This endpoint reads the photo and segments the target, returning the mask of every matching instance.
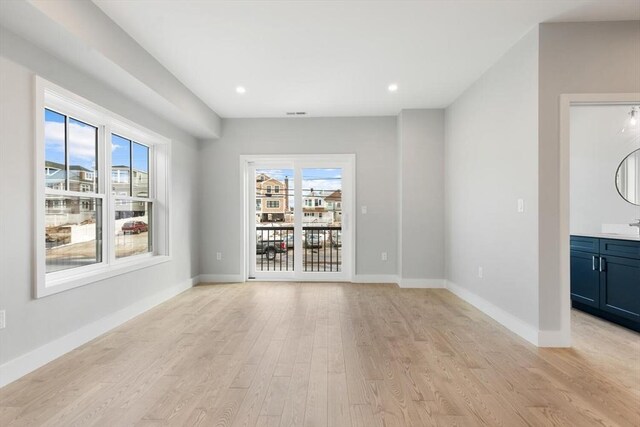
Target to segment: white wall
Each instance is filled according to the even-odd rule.
[[[202,274],[229,275],[239,275],[242,270],[240,258],[241,230],[239,159],[240,154],[325,154],[356,153],[357,227],[356,231],[357,247],[355,271],[356,275],[397,275],[397,253],[396,244],[398,211],[396,192],[398,184],[396,133],[396,117],[376,117],[368,118],[223,119],[223,136],[219,140],[202,142],[200,154],[200,172],[202,183],[201,201],[202,219],[200,226],[201,239],[200,262]],[[388,262],[381,261],[381,252],[388,252]],[[368,206],[368,214],[362,215],[360,209],[362,205]],[[223,252],[221,262],[215,259],[216,252]]]
[[[601,233],[603,224],[620,224],[625,225],[640,217],[640,206],[635,206],[625,201],[618,193],[615,183],[615,178],[618,167],[622,160],[633,151],[640,148],[640,135],[635,128],[626,127],[625,132],[620,132],[628,123],[631,106],[619,105],[582,105],[571,107],[570,121],[571,147],[571,163],[570,167],[571,189],[570,225],[572,234],[580,234]]]
[[[197,255],[199,230],[195,226],[199,220],[196,206],[199,181],[197,174],[198,144],[192,137],[143,109],[133,101],[63,63],[27,42],[3,30],[0,36],[0,169],[4,178],[0,181],[0,234],[2,241],[0,248],[0,308],[6,310],[7,327],[0,331],[0,365],[141,301],[174,289],[176,285],[188,283],[199,271]],[[173,260],[169,262],[36,300],[32,298],[34,237],[32,213],[34,209],[34,79],[35,73],[112,111],[172,139],[172,248]]]
[[[399,264],[398,269],[402,286],[436,286],[444,277],[444,110],[424,110],[403,110],[398,118],[399,178]]]
[[[561,252],[560,221],[559,98],[562,93],[623,93],[640,92],[640,21],[623,22],[561,23],[540,24],[539,83],[539,166],[538,176],[540,192],[539,201],[539,227],[540,329],[553,331],[561,329]]]
[[[538,234],[537,230],[538,214],[537,150],[538,144],[537,121],[538,99],[538,32],[535,28],[516,44],[471,87],[445,111],[445,155],[446,241],[447,277],[453,288],[502,321],[516,323],[520,333],[534,341],[538,323]],[[517,214],[517,201],[521,197],[525,202],[525,213]],[[483,279],[478,277],[478,267],[483,267]]]

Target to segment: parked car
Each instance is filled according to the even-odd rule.
[[[342,245],[341,235],[339,232],[333,231],[332,231],[329,236],[330,245],[335,248],[340,248]]]
[[[277,253],[286,252],[287,248],[287,243],[280,239],[274,239],[263,241],[262,237],[258,235],[256,242],[256,255],[266,255],[268,260],[272,260],[275,259]]]
[[[294,247],[294,238],[293,234],[287,234],[284,240],[288,249],[293,249]]]
[[[129,221],[124,223],[122,227],[123,234],[139,234],[142,232],[148,232],[148,226],[145,222],[141,221]]]
[[[322,246],[322,240],[323,242],[322,236],[317,235],[319,234],[308,233],[305,237],[304,242],[304,247],[307,248],[321,248]]]

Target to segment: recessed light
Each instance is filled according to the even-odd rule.
[[[237,86],[236,88],[236,92],[239,94],[243,94],[246,93],[246,88],[242,86]]]
[[[398,85],[394,83],[393,83],[388,86],[388,91],[391,92],[396,92],[398,89]]]

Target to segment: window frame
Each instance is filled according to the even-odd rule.
[[[35,162],[34,269],[33,297],[39,298],[89,284],[115,276],[144,268],[171,260],[170,197],[170,172],[171,140],[141,126],[36,75],[35,80]],[[115,259],[115,199],[123,197],[111,194],[111,134],[117,134],[149,147],[149,197],[144,200],[152,202],[152,252]],[[102,259],[100,263],[48,273],[46,271],[45,217],[46,213],[45,206],[46,195],[58,194],[68,196],[101,199],[102,231]],[[45,188],[45,175],[44,112],[45,108],[97,127],[98,131],[97,168],[98,187],[95,192],[77,192]]]

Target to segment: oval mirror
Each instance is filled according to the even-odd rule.
[[[632,152],[621,161],[616,173],[616,183],[617,191],[623,199],[632,204],[640,206],[640,149],[639,149]]]

